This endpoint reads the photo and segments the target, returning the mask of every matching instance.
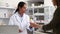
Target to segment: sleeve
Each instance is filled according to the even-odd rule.
[[[14,25],[14,21],[12,17],[11,17],[9,21],[8,25]]]
[[[59,22],[60,18],[59,15],[60,17],[60,8],[57,8],[53,16],[53,18],[49,24],[43,26],[43,30],[46,31],[46,30],[50,30],[56,27],[56,26]]]
[[[27,29],[29,29],[30,23],[30,17],[28,15],[27,24]]]

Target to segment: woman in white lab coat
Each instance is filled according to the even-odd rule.
[[[9,25],[17,25],[19,28],[19,34],[27,34],[27,29],[29,29],[30,24],[31,26],[37,28],[41,26],[38,25],[30,22],[30,19],[28,15],[26,13],[25,15],[26,7],[26,3],[22,2],[19,2],[18,6],[14,15],[12,15],[9,21]]]

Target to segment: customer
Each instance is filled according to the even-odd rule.
[[[52,21],[48,24],[47,25],[43,25],[43,27],[41,26],[43,29],[45,31],[53,29],[53,34],[60,34],[60,0],[52,0],[54,6],[57,6],[57,9],[56,9],[54,14],[53,17]]]

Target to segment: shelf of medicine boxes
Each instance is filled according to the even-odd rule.
[[[13,14],[15,10],[15,8],[11,7],[6,7],[0,6],[0,15],[1,13],[0,19],[9,19],[9,17],[4,17],[3,13],[7,13],[5,12],[11,13],[10,12]],[[8,15],[9,14],[7,14],[7,15]]]
[[[44,12],[41,12],[41,13],[38,12],[38,13],[36,13],[34,15],[36,17],[36,21],[37,23],[44,23],[44,15],[46,14]],[[42,10],[39,10],[42,11]],[[41,9],[41,8],[40,8]],[[44,10],[44,9],[43,10]],[[38,20],[37,20],[38,19]]]
[[[39,9],[42,10],[44,7],[41,7],[41,6],[28,7],[27,9],[29,11],[29,15],[44,15],[44,13],[39,13],[38,11]],[[35,13],[35,10],[36,10],[37,12]],[[38,9],[38,10],[35,9]],[[43,11],[44,11],[44,10]],[[42,12],[42,11],[41,11]],[[33,14],[32,14],[33,13]]]
[[[35,6],[34,8],[44,8],[44,13],[34,13],[35,16],[44,16],[44,20],[39,21],[41,20],[36,21],[38,20],[35,21],[39,23],[44,23],[45,24],[49,23],[50,20],[48,19],[52,19],[48,17],[50,17],[50,13],[52,13],[54,11],[53,6],[42,6],[44,7],[37,6],[39,7]]]
[[[36,18],[35,21],[37,23],[44,23],[44,16],[45,18],[44,14],[40,14],[39,16],[39,14],[35,14],[34,17]]]
[[[32,16],[34,20],[35,18],[33,17],[37,16],[44,16],[44,12],[43,13],[39,13],[38,10],[39,9],[45,8],[41,6],[35,6],[33,7],[28,7],[28,8],[31,12],[29,12],[30,14],[30,16]],[[44,23],[44,20],[39,21],[41,20],[37,21],[37,20],[34,22],[40,23]],[[34,12],[37,8],[37,13],[35,13]],[[34,13],[33,14],[32,14],[30,13]],[[44,11],[44,9],[42,10]]]

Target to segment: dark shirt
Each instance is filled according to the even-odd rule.
[[[43,26],[43,29],[44,31],[53,29],[53,33],[56,34],[60,34],[60,7],[58,7],[55,11],[54,16],[53,14],[53,18],[49,24]]]

